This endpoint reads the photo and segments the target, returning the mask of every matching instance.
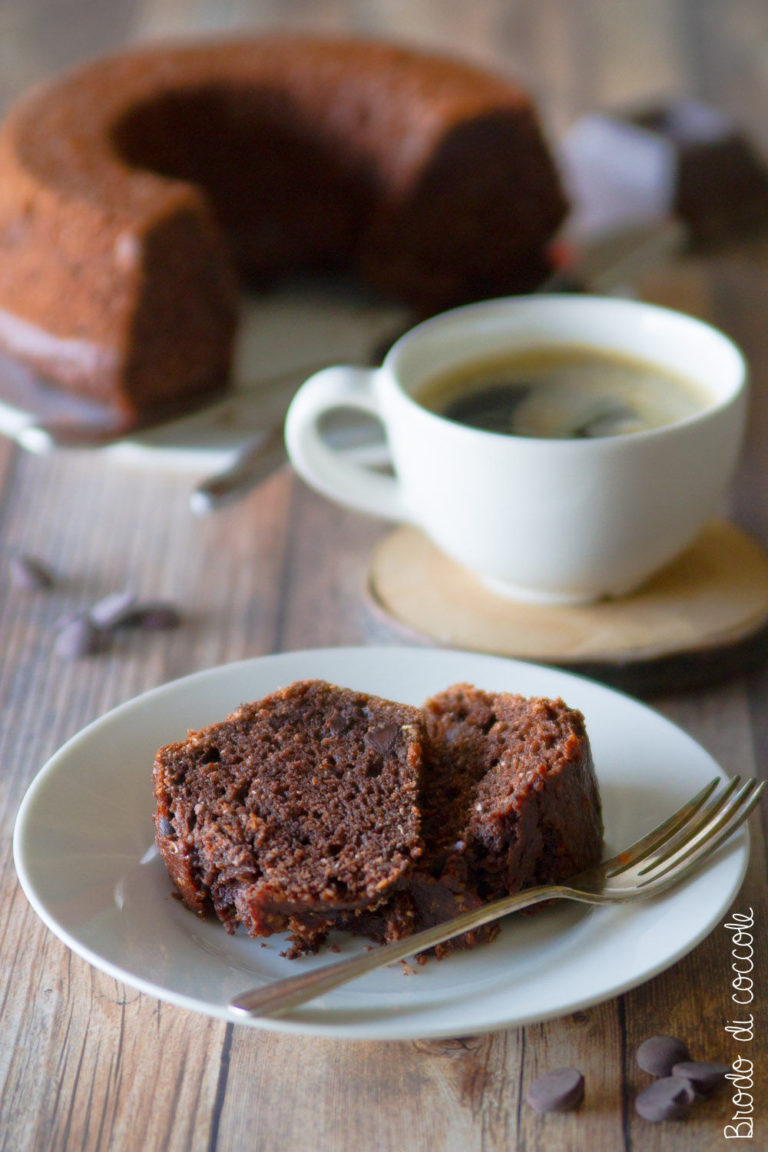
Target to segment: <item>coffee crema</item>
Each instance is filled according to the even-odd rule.
[[[570,344],[508,351],[453,367],[426,379],[412,395],[418,403],[440,416],[477,429],[516,436],[552,439],[583,439],[632,434],[674,424],[698,414],[713,404],[714,396],[699,383],[657,364],[593,346]]]

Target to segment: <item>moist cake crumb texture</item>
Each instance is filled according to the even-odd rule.
[[[559,700],[529,699],[509,693],[488,693],[468,685],[457,685],[431,698],[424,707],[430,750],[428,782],[423,794],[424,833],[428,858],[445,871],[457,871],[470,878],[483,900],[503,895],[530,884],[561,881],[599,859],[603,847],[600,803],[589,744],[582,715]]]
[[[159,847],[186,904],[201,914],[213,910],[230,931],[240,922],[252,937],[288,928],[308,946],[333,923],[327,914],[361,907],[374,908],[404,883],[422,851],[418,791],[423,756],[422,725],[416,709],[313,681],[301,682],[241,708],[230,717],[159,751],[155,766],[156,826]]]
[[[159,751],[154,765],[156,839],[167,868],[187,907],[205,917],[213,912],[231,933],[240,925],[253,937],[288,931],[291,955],[317,950],[333,927],[383,941],[396,939],[526,885],[562,880],[599,859],[603,847],[600,803],[583,717],[561,702],[485,692],[459,684],[429,699],[422,710],[312,679],[286,687]],[[437,948],[437,954],[492,938],[499,930],[494,924]]]

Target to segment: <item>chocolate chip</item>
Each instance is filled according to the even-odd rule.
[[[136,597],[128,592],[118,592],[107,595],[92,605],[89,613],[91,621],[98,627],[104,629],[114,629],[128,624],[135,615],[136,605]]]
[[[399,724],[391,723],[378,728],[368,731],[366,738],[369,744],[375,749],[382,754],[386,754],[394,748],[400,728]]]
[[[20,554],[12,557],[9,563],[10,578],[13,584],[28,591],[47,591],[54,586],[55,580],[51,569],[42,561],[32,556],[24,554]]]
[[[706,1096],[711,1094],[724,1079],[726,1075],[730,1070],[730,1066],[717,1063],[690,1061],[676,1062],[672,1069],[672,1075],[687,1080],[698,1094]]]
[[[87,615],[79,615],[70,619],[59,631],[55,644],[56,653],[67,659],[75,659],[94,654],[105,649],[108,642],[108,635],[104,630],[97,627]]]
[[[173,835],[173,827],[171,821],[166,817],[161,817],[158,821],[157,830],[159,835],[166,837]]]
[[[152,602],[139,605],[135,613],[135,618],[140,627],[147,630],[169,630],[178,627],[181,622],[181,616],[177,609],[171,604],[166,602]]]
[[[153,601],[141,602],[130,592],[118,592],[109,595],[96,602],[90,609],[90,619],[99,628],[113,630],[130,627],[140,627],[147,630],[173,629],[179,626],[182,618],[175,606],[166,601]]]
[[[657,1035],[647,1039],[640,1044],[636,1053],[637,1062],[640,1068],[654,1076],[665,1077],[670,1075],[674,1064],[691,1059],[686,1044],[674,1037],[666,1035]]]
[[[696,1098],[696,1094],[688,1080],[673,1076],[656,1080],[638,1094],[635,1103],[636,1112],[644,1119],[654,1122],[681,1118],[686,1115]]]
[[[538,1112],[564,1112],[577,1108],[583,1100],[585,1087],[584,1078],[580,1071],[574,1068],[563,1068],[548,1072],[532,1083],[527,1090],[526,1097],[528,1104]]]
[[[342,735],[348,731],[352,723],[351,718],[339,709],[336,709],[330,717],[328,723],[332,731],[337,735]]]

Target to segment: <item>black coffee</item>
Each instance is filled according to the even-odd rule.
[[[651,363],[589,346],[565,345],[516,351],[454,367],[426,380],[413,396],[422,405],[441,416],[478,429],[518,436],[557,439],[590,438],[630,434],[679,422],[711,406],[713,398],[701,384]]]

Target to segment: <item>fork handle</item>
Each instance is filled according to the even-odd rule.
[[[568,890],[561,886],[548,885],[533,887],[490,903],[405,938],[363,953],[244,992],[231,1000],[229,1006],[240,1017],[263,1017],[279,1015],[345,983],[385,965],[399,961],[508,914],[538,903],[568,895]]]

